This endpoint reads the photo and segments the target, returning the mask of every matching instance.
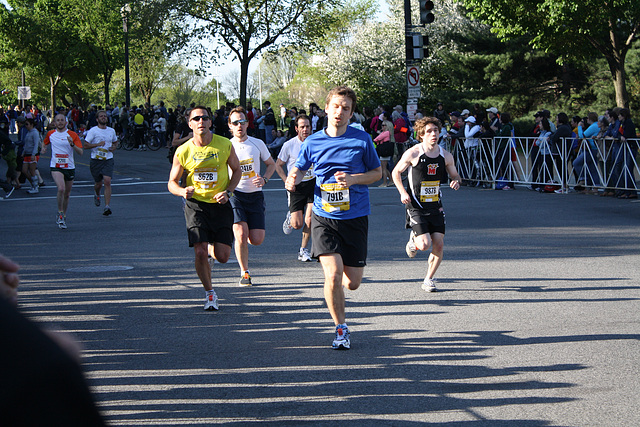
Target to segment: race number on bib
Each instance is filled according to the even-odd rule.
[[[349,189],[341,186],[340,184],[334,183],[329,183],[320,185],[321,190],[322,206],[323,210],[330,213],[338,211],[345,211],[350,209]]]
[[[218,175],[217,169],[213,168],[195,168],[193,176],[194,187],[202,189],[210,189],[214,187],[217,183]]]
[[[99,147],[96,152],[96,159],[102,160],[106,160],[107,158],[108,150],[104,148],[100,147]]]
[[[58,168],[63,168],[65,169],[69,167],[69,155],[67,154],[55,154],[55,167]]]
[[[254,165],[253,158],[251,158],[240,161],[240,167],[242,174],[241,180],[242,178],[243,180],[252,178],[256,176],[256,172],[254,170]]]
[[[304,182],[308,181],[315,178],[314,171],[314,167],[312,164],[311,166],[306,172],[302,180]]]
[[[440,181],[421,181],[420,198],[420,202],[439,202],[439,191]]]

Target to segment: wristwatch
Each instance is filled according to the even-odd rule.
[[[228,190],[225,190],[225,192],[228,198],[234,197],[233,196],[233,192]]]
[[[265,177],[263,177],[263,179],[266,185],[267,182],[268,184],[269,179]]]

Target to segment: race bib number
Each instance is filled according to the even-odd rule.
[[[96,152],[96,159],[102,160],[106,160],[107,158],[108,150],[102,147],[99,147]]]
[[[346,211],[350,209],[349,189],[341,186],[340,184],[334,183],[329,183],[320,185],[321,190],[322,206],[323,210],[330,213],[340,211]]]
[[[65,169],[69,167],[69,155],[67,154],[55,154],[55,167],[57,168],[61,168]]]
[[[439,202],[439,193],[440,181],[421,181],[420,198],[420,202]]]
[[[213,168],[195,168],[193,176],[194,187],[202,189],[210,189],[214,187],[217,183],[218,175],[217,169]]]
[[[242,175],[241,179],[245,180],[246,179],[250,179],[256,176],[256,172],[254,170],[254,165],[253,158],[251,158],[244,160],[240,161],[240,167],[242,174]]]
[[[315,178],[314,171],[314,167],[312,164],[311,166],[306,172],[302,180],[304,182],[308,181]]]

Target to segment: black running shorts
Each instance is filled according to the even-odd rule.
[[[303,211],[307,204],[314,202],[315,179],[302,182],[296,186],[296,192],[288,192],[289,207],[289,211],[292,213],[298,211]]]
[[[335,253],[340,254],[344,265],[352,267],[364,267],[366,264],[368,237],[368,216],[350,219],[342,220],[331,219],[319,216],[314,212],[312,216],[311,226],[312,248],[311,252],[313,258],[317,258],[321,255]]]
[[[408,207],[406,211],[406,228],[411,228],[415,233],[417,235],[437,233],[445,234],[445,226],[446,224],[444,212],[442,208],[436,209],[419,209]]]
[[[230,204],[209,203],[191,199],[187,199],[184,211],[189,243],[190,248],[196,243],[206,242],[211,243],[217,242],[231,246],[233,242],[233,211]]]

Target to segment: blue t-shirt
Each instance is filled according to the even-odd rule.
[[[365,216],[370,214],[369,194],[367,185],[354,185],[346,189],[337,186],[334,174],[340,171],[350,174],[365,173],[381,166],[380,161],[369,134],[361,130],[348,126],[346,131],[343,135],[336,137],[330,137],[324,130],[314,133],[307,138],[302,145],[295,165],[299,170],[306,171],[313,165],[316,176],[316,184],[314,194],[313,212],[320,216],[333,219],[350,219]]]

